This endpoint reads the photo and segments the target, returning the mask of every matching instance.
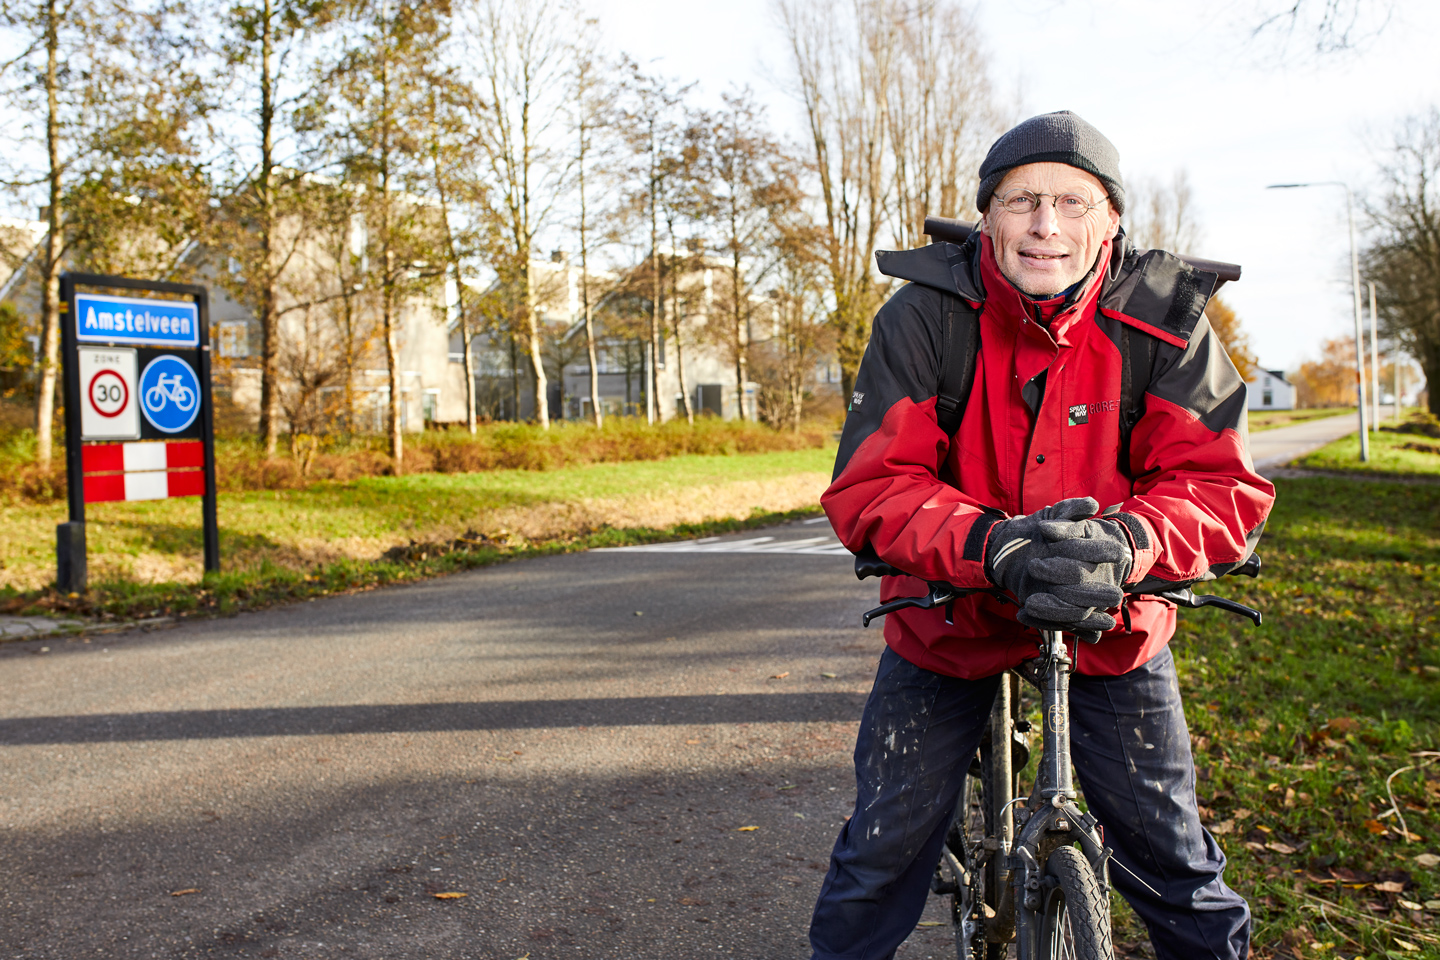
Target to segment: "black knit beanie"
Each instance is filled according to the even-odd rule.
[[[977,208],[983,214],[996,188],[1010,169],[1031,163],[1058,162],[1072,166],[1092,174],[1102,182],[1117,213],[1124,214],[1124,193],[1119,166],[1118,152],[1112,143],[1094,127],[1072,112],[1065,110],[1033,117],[1017,125],[994,142],[979,170],[980,182],[977,194]]]

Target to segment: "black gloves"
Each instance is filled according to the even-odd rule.
[[[1097,641],[1101,632],[1115,627],[1115,619],[1103,611],[1120,605],[1124,596],[1121,588],[1130,571],[1133,557],[1127,536],[1118,522],[1092,518],[1099,508],[1094,498],[1067,499],[1032,515],[999,522],[991,530],[987,543],[985,569],[992,582],[1013,594],[1023,605],[1016,619],[1037,629],[1066,630],[1089,642]]]

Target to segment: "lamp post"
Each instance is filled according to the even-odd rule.
[[[1360,440],[1360,462],[1369,462],[1369,447],[1367,427],[1366,390],[1363,372],[1364,362],[1364,352],[1361,317],[1361,299],[1358,269],[1358,253],[1356,244],[1352,192],[1346,183],[1339,181],[1324,181],[1320,182],[1279,184],[1270,185],[1265,189],[1287,189],[1326,186],[1337,186],[1345,190],[1349,233],[1352,274],[1352,291],[1355,347],[1356,351],[1356,378]]]
[[[1371,359],[1372,421],[1372,428],[1378,432],[1380,420],[1380,385],[1378,361],[1377,332],[1376,287],[1375,282],[1368,282],[1370,327],[1369,334]]]

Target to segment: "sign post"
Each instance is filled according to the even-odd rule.
[[[66,593],[82,593],[87,587],[85,503],[201,496],[205,571],[219,571],[219,559],[207,290],[204,286],[142,281],[121,277],[66,272],[60,278],[69,520],[57,527],[57,588]]]

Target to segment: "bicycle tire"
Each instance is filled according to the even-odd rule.
[[[1114,956],[1108,902],[1101,890],[1090,864],[1076,848],[1066,846],[1053,851],[1046,864],[1046,890],[1039,919],[1038,960],[1113,960]]]
[[[988,881],[989,869],[976,867],[989,826],[983,784],[978,777],[966,776],[942,853],[940,876],[954,884],[951,899],[951,919],[956,939],[957,960],[1004,960],[1004,944],[985,943],[983,923],[987,906],[992,914],[998,900],[998,893]]]

